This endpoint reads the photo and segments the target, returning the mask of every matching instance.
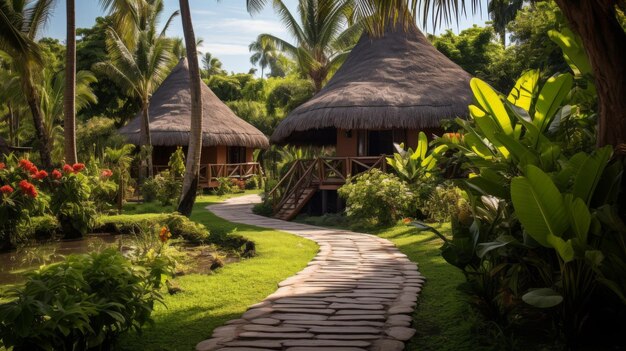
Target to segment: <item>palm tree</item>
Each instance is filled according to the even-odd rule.
[[[64,154],[66,162],[72,164],[77,163],[76,142],[75,117],[75,101],[76,79],[76,39],[75,16],[75,0],[66,0],[66,18],[67,22],[66,39],[66,55],[65,78],[64,103]]]
[[[39,106],[39,93],[34,82],[39,80],[42,65],[40,49],[35,40],[40,30],[47,22],[53,7],[53,0],[18,1],[0,0],[0,50],[4,51],[12,57],[12,68],[20,77],[21,89],[31,112],[33,123],[39,143],[39,151],[42,167],[52,169],[51,144],[44,130],[42,115]]]
[[[134,42],[129,47],[115,29],[109,28],[107,32],[107,49],[109,56],[109,61],[96,63],[93,69],[104,74],[130,95],[140,98],[142,109],[142,122],[140,130],[142,151],[147,162],[146,167],[141,166],[140,179],[145,177],[145,167],[149,176],[153,176],[152,157],[152,145],[149,124],[149,109],[150,97],[167,75],[173,59],[171,48],[171,40],[164,36],[173,18],[178,15],[178,11],[174,12],[169,18],[159,34],[156,29],[158,19],[163,9],[163,0],[147,0],[140,10],[142,15],[134,25],[138,28]]]
[[[186,168],[183,183],[183,188],[178,208],[178,212],[189,217],[191,214],[196,197],[199,178],[200,165],[202,145],[202,119],[203,113],[202,106],[201,81],[195,37],[188,0],[179,0],[183,30],[185,41],[188,60],[190,79],[191,105],[191,117],[189,143],[188,151],[186,157]]]
[[[273,64],[277,60],[276,53],[276,48],[271,41],[265,41],[261,39],[257,39],[249,45],[249,51],[254,53],[250,58],[250,62],[254,65],[259,65],[261,69],[261,77],[264,77],[264,69],[269,66]]]
[[[215,75],[223,74],[225,72],[222,68],[222,62],[216,57],[211,54],[212,53],[206,52],[202,57],[202,63],[204,67],[204,72],[205,78],[209,78],[210,76]]]
[[[64,115],[66,106],[65,96],[67,80],[66,81],[64,71],[54,72],[48,69],[43,69],[41,84],[37,85],[40,92],[40,108],[43,118],[44,131],[51,142],[51,152],[54,161],[59,162],[65,158],[65,162],[70,162],[67,158],[67,149],[65,128],[68,127],[60,124],[61,120],[67,120]],[[97,103],[97,98],[90,85],[98,81],[95,76],[91,71],[80,71],[75,74],[75,107],[77,112],[89,105]]]
[[[493,23],[492,24],[496,32],[500,37],[503,46],[506,46],[506,27],[511,21],[515,19],[517,12],[521,9],[524,4],[524,0],[490,0],[488,6],[488,11]]]
[[[257,40],[263,46],[271,45],[287,53],[297,61],[301,71],[313,81],[316,91],[320,90],[323,84],[331,73],[336,70],[346,57],[348,49],[353,46],[361,32],[361,25],[347,26],[346,11],[352,7],[352,1],[346,0],[300,0],[297,10],[300,19],[299,23],[282,0],[273,0],[274,10],[279,14],[284,25],[295,40],[297,45],[293,45],[287,41],[268,34],[261,34]]]

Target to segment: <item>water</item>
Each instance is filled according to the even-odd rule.
[[[102,234],[91,234],[80,240],[62,241],[57,241],[20,248],[19,250],[4,253],[0,253],[0,285],[13,284],[24,281],[24,273],[37,269],[43,265],[61,261],[66,255],[88,253],[101,250],[113,246],[117,246],[121,237],[116,235]]]

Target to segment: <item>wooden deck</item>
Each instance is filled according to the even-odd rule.
[[[385,172],[387,168],[385,155],[370,157],[322,157],[310,160],[296,160],[287,173],[268,195],[272,202],[275,217],[280,219],[287,220],[293,219],[302,209],[318,190],[335,190],[345,184],[349,178],[372,169],[377,168]]]
[[[213,188],[219,186],[219,178],[229,178],[241,180],[246,180],[254,176],[263,174],[262,168],[260,164],[256,162],[249,162],[247,163],[210,164],[204,164],[200,166],[199,187],[204,188]],[[153,173],[157,174],[162,171],[169,169],[168,165],[161,165],[157,166],[154,166],[155,172]]]

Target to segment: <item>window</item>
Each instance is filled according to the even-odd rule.
[[[233,164],[234,163],[245,163],[246,161],[246,148],[244,147],[240,147],[236,146],[234,147],[228,147],[228,154],[227,163]]]

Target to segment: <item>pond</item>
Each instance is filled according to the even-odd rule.
[[[116,247],[125,252],[131,249],[133,242],[132,236],[124,235],[98,234],[90,234],[81,239],[66,241],[52,241],[19,248],[15,251],[0,253],[0,285],[10,285],[20,283],[24,280],[24,274],[45,265],[61,261],[66,256],[73,254],[81,254],[99,251],[111,247]],[[237,254],[229,252],[223,252],[213,245],[203,246],[189,246],[182,243],[175,246],[184,257],[177,274],[183,274],[194,273],[207,274],[219,266],[240,260]],[[216,260],[221,263],[216,266]]]

